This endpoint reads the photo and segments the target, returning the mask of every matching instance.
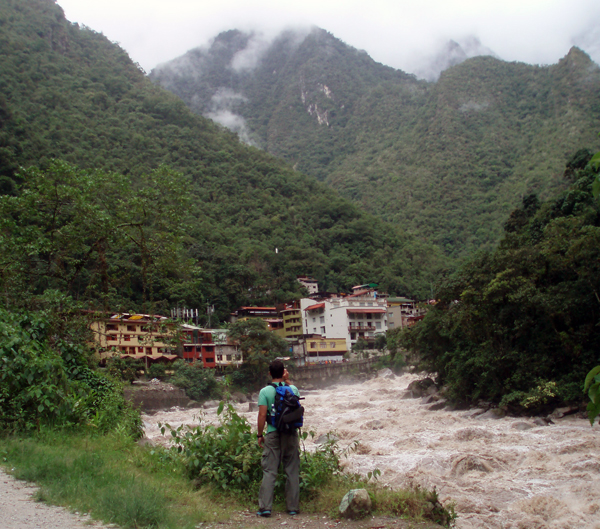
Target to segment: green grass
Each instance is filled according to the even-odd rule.
[[[246,507],[233,501],[217,504],[208,490],[195,490],[192,482],[185,477],[182,466],[162,451],[140,447],[126,437],[112,436],[93,438],[47,434],[37,438],[0,438],[0,460],[14,468],[13,474],[16,478],[38,483],[40,487],[37,498],[48,503],[65,506],[80,512],[89,512],[94,519],[128,528],[193,528],[201,522],[227,520],[234,511]]]
[[[256,495],[249,495],[247,491],[227,492],[220,488],[208,486],[197,489],[187,475],[182,461],[172,452],[157,448],[139,446],[126,436],[116,434],[100,437],[66,435],[53,432],[31,437],[0,437],[0,463],[9,466],[16,478],[37,483],[40,488],[36,496],[38,500],[90,514],[93,519],[127,528],[192,529],[201,523],[226,521],[243,511],[256,508]],[[455,519],[453,511],[439,505],[435,492],[412,488],[392,491],[357,476],[333,475],[315,494],[302,502],[302,512],[339,517],[338,506],[343,496],[352,488],[366,488],[373,501],[374,515],[389,516],[419,521],[434,521],[449,528]],[[285,510],[282,501],[276,502],[275,510]]]

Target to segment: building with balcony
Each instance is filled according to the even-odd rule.
[[[319,303],[314,303],[304,308],[304,324],[305,334],[318,334],[327,339],[332,338],[345,338],[347,350],[351,349],[356,342],[361,339],[370,343],[374,342],[375,335],[387,332],[387,301],[377,297],[377,293],[373,288],[365,290],[358,290],[354,295],[326,299]]]
[[[174,323],[163,316],[157,315],[118,313],[92,320],[90,326],[102,361],[109,357],[119,354],[123,356],[142,359],[149,363],[160,361],[172,361],[178,358],[178,342],[176,338],[176,329]]]

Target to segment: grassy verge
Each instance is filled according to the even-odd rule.
[[[127,528],[190,529],[201,523],[226,521],[242,511],[256,508],[256,494],[248,493],[256,487],[233,491],[210,485],[196,489],[183,459],[172,451],[140,446],[124,435],[115,434],[95,437],[47,433],[33,437],[18,437],[0,438],[0,462],[12,468],[14,477],[37,483],[40,487],[37,499],[90,514],[92,518]],[[303,495],[302,510],[307,513],[328,514],[335,518],[341,499],[350,488],[366,488],[373,500],[374,514],[416,520],[430,520],[450,527],[454,519],[453,512],[440,505],[434,492],[418,489],[391,491],[361,478],[335,474],[320,485],[318,493]],[[285,510],[280,493],[274,509]]]
[[[185,477],[182,465],[164,452],[140,447],[126,437],[115,435],[96,437],[65,436],[53,433],[34,438],[0,438],[0,460],[14,469],[13,474],[16,478],[36,482],[40,487],[38,499],[91,514],[92,518],[128,528],[193,528],[201,522],[227,520],[233,511],[243,507],[234,503],[216,503],[208,490],[195,490],[191,481]]]

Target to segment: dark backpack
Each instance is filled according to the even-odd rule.
[[[287,433],[292,433],[297,429],[303,426],[303,418],[304,410],[299,401],[303,399],[294,394],[293,390],[287,384],[279,385],[271,382],[270,386],[274,387],[276,391],[274,404],[271,411],[269,419],[269,423],[276,428],[278,432]]]

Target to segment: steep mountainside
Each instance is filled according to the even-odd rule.
[[[154,70],[149,77],[181,97],[194,110],[238,131],[243,138],[294,164],[300,170],[316,176],[368,210],[413,232],[431,237],[452,256],[497,243],[507,214],[518,205],[522,195],[534,192],[546,197],[566,185],[561,176],[566,158],[581,146],[597,148],[600,111],[600,68],[576,47],[556,65],[543,67],[504,62],[491,56],[471,58],[445,71],[436,83],[425,82],[374,62],[367,55],[348,46],[321,29],[305,34],[285,33],[269,45],[255,36],[232,31],[219,35],[209,49],[197,49]]]
[[[364,213],[322,183],[292,170],[287,164],[262,151],[239,143],[237,136],[192,113],[176,96],[153,84],[119,47],[91,29],[67,22],[61,9],[51,0],[0,0],[0,192],[18,197],[17,202],[4,202],[6,218],[1,218],[0,245],[20,251],[26,242],[40,255],[9,256],[4,251],[0,277],[5,288],[14,288],[15,282],[9,271],[23,273],[23,283],[38,293],[49,287],[65,289],[82,299],[94,300],[100,287],[97,270],[102,270],[103,289],[126,308],[132,308],[149,294],[138,280],[155,257],[136,247],[113,248],[113,261],[107,262],[107,237],[73,250],[74,254],[58,260],[32,236],[34,224],[44,231],[44,211],[27,208],[27,198],[48,191],[44,178],[21,170],[20,166],[49,168],[47,179],[56,178],[60,189],[69,194],[68,182],[75,182],[74,194],[65,207],[86,207],[85,196],[94,201],[94,215],[129,215],[129,206],[144,215],[146,225],[136,223],[160,242],[162,230],[170,223],[146,212],[144,205],[170,201],[169,188],[148,189],[159,182],[179,182],[178,203],[189,205],[177,212],[185,233],[169,238],[180,246],[171,256],[173,275],[161,279],[151,288],[163,308],[176,303],[197,307],[214,302],[221,316],[240,304],[286,301],[298,293],[297,274],[313,274],[327,290],[347,289],[364,281],[374,281],[393,293],[424,297],[428,292],[440,259],[435,249]],[[129,184],[116,177],[99,177],[97,195],[89,185],[91,176],[82,176],[69,169],[54,169],[50,162],[55,157],[84,169],[114,171],[128,176]],[[162,176],[143,179],[143,175],[164,165],[183,173],[183,181]],[[61,282],[66,262],[78,272],[77,281]],[[52,273],[43,280],[33,276],[29,267],[44,265]],[[86,236],[73,222],[72,214],[61,217],[83,242]],[[106,273],[115,273],[115,284],[107,284]]]

